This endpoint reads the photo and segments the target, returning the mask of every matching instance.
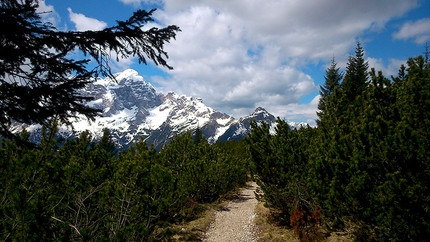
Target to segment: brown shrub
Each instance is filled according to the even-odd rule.
[[[290,225],[294,228],[294,233],[299,240],[304,242],[319,241],[323,241],[323,234],[321,231],[321,215],[320,210],[322,209],[318,205],[311,209],[307,207],[296,205],[290,217]]]

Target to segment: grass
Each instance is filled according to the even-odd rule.
[[[200,205],[204,207],[204,210],[197,219],[181,224],[173,225],[172,230],[175,232],[171,239],[174,241],[200,241],[204,234],[207,230],[214,219],[216,210],[217,210],[217,206],[213,204],[208,204],[206,205]]]
[[[280,226],[274,221],[269,209],[265,207],[263,202],[259,202],[255,210],[257,215],[255,221],[259,231],[259,242],[279,242],[283,241],[288,242],[299,242],[294,233],[293,229],[290,229],[284,226]],[[324,241],[329,242],[350,242],[354,241],[350,233],[344,232],[333,232],[327,236]]]
[[[254,221],[258,228],[259,242],[296,242],[300,241],[294,236],[294,231],[283,226],[277,225],[275,221],[273,221],[272,217],[268,208],[266,208],[262,202],[259,202],[256,207],[255,211],[257,215]]]

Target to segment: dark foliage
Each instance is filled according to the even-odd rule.
[[[331,64],[331,65],[326,71],[325,78],[324,76],[325,82],[324,86],[320,86],[320,100],[318,105],[318,109],[322,112],[317,112],[318,116],[322,115],[327,108],[326,106],[327,101],[327,97],[333,94],[336,88],[339,88],[340,86],[341,81],[343,77],[343,73],[340,72],[340,69],[335,61],[333,56],[333,58]]]
[[[253,160],[257,183],[261,188],[263,196],[260,194],[259,198],[264,200],[266,205],[278,213],[281,224],[289,225],[292,220],[293,212],[299,208],[304,211],[313,211],[317,205],[311,195],[307,185],[306,174],[308,167],[308,154],[307,145],[311,140],[314,130],[310,127],[297,130],[290,127],[285,121],[278,119],[274,135],[270,135],[268,123],[252,123],[252,132],[247,140],[250,145],[250,152]]]
[[[363,50],[358,43],[356,56],[350,57],[344,79],[340,86],[336,84],[341,76],[333,63],[326,73],[326,85],[322,87],[318,127],[314,129],[291,130],[282,122],[278,121],[278,127],[274,135],[270,135],[267,124],[254,125],[249,138],[250,148],[257,179],[264,193],[264,201],[275,212],[281,213],[280,220],[285,221],[289,218],[297,236],[303,241],[312,241],[322,239],[321,231],[333,231],[349,229],[358,241],[425,241],[430,235],[430,183],[430,165],[429,161],[430,141],[429,118],[430,102],[430,71],[428,63],[428,55],[409,59],[406,66],[401,66],[398,76],[388,79],[373,69],[369,70],[363,58]]]
[[[68,140],[60,146],[55,137],[55,129],[44,129],[42,142],[38,148],[18,146],[10,139],[0,145],[0,192],[2,196],[0,206],[0,239],[7,241],[148,241],[169,240],[169,234],[158,233],[170,224],[192,219],[202,211],[201,204],[215,201],[228,192],[244,184],[248,178],[248,159],[242,159],[243,155],[233,155],[239,149],[244,149],[245,145],[238,143],[227,145],[210,145],[202,138],[202,142],[194,142],[190,132],[177,137],[158,154],[152,146],[147,146],[144,142],[140,142],[116,155],[115,148],[107,130],[99,143],[93,143],[89,132],[82,133],[79,138]],[[22,139],[28,138],[28,133],[23,132]]]

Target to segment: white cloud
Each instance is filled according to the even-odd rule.
[[[140,3],[149,4],[162,4],[163,0],[120,0],[118,1],[122,2],[127,5],[134,5],[132,6],[138,7],[142,4]]]
[[[169,78],[152,78],[165,91],[171,90],[183,94],[202,97],[206,104],[236,117],[249,114],[260,105],[277,116],[284,117],[292,121],[303,121],[315,119],[317,103],[296,104],[305,96],[318,89],[313,79],[301,70],[310,63],[330,61],[334,54],[338,63],[346,63],[350,51],[355,48],[357,38],[365,31],[374,31],[383,28],[386,22],[405,13],[417,5],[417,0],[396,0],[368,1],[356,0],[346,1],[338,0],[316,1],[269,0],[265,1],[251,0],[244,2],[240,0],[221,1],[217,0],[198,1],[186,0],[165,0],[163,10],[156,11],[154,17],[164,25],[176,24],[183,30],[177,34],[177,39],[164,47],[169,54],[168,63],[175,68]]]
[[[379,59],[369,57],[365,59],[367,60],[369,64],[369,68],[375,68],[376,74],[378,71],[382,71],[382,72],[385,77],[396,76],[398,75],[398,72],[402,64],[406,64],[406,60],[393,59],[389,59],[387,65],[383,63],[383,60],[379,58]]]
[[[313,81],[309,76],[286,64],[286,60],[280,52],[280,47],[276,45],[267,45],[261,48],[253,44],[248,44],[244,37],[245,25],[232,15],[217,12],[210,7],[192,7],[187,14],[181,14],[171,21],[177,22],[183,31],[177,35],[177,40],[168,45],[166,49],[171,57],[168,62],[176,69],[171,72],[172,78],[167,80],[153,79],[159,84],[177,92],[189,95],[201,96],[208,105],[238,117],[249,114],[255,107],[256,103],[266,99],[271,101],[271,105],[281,105],[292,102],[298,102],[302,96],[307,94],[316,89]],[[248,54],[252,50],[253,54]]]
[[[307,104],[303,104],[293,103],[287,105],[280,110],[278,110],[284,112],[285,118],[289,121],[299,121],[306,122],[311,126],[315,126],[316,124],[315,120],[318,118],[316,112],[318,109],[318,105],[320,97],[320,95],[318,95],[313,98],[311,102]]]
[[[245,3],[239,0],[221,1],[216,0],[200,1],[189,1],[165,0],[165,10],[169,17],[180,13],[184,14],[189,13],[190,8],[199,8],[206,7],[220,14],[231,16],[230,21],[233,30],[243,27],[245,38],[250,44],[261,45],[269,44],[274,42],[280,46],[281,53],[289,57],[295,56],[307,58],[323,58],[328,59],[334,54],[347,51],[353,45],[358,34],[367,29],[382,25],[394,16],[398,16],[417,5],[417,0],[371,1],[352,0],[348,1],[336,0],[318,1],[268,0],[263,3],[258,0],[250,0]]]
[[[37,13],[39,13],[41,18],[43,22],[49,22],[55,26],[56,26],[60,23],[61,19],[58,13],[55,11],[54,6],[50,5],[46,5],[45,1],[43,0],[39,0],[38,2],[39,6],[37,10]]]
[[[107,23],[103,21],[98,20],[94,18],[91,18],[79,13],[74,13],[71,8],[68,8],[69,15],[70,19],[75,25],[76,31],[80,31],[95,30],[93,31],[101,30],[107,27]],[[121,57],[113,51],[105,50],[110,55],[109,64],[113,72],[122,71],[129,68],[135,62],[136,58],[132,57],[126,58]]]
[[[408,22],[404,24],[403,24],[399,31],[393,34],[394,39],[413,39],[414,42],[418,44],[422,44],[430,40],[430,18],[425,18],[412,22]]]
[[[107,23],[96,19],[88,17],[82,14],[76,13],[73,12],[71,8],[67,8],[69,15],[70,21],[72,21],[75,25],[76,30],[78,31],[97,30],[101,30],[107,27]]]

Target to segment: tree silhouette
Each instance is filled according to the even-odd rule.
[[[100,111],[87,106],[83,103],[94,98],[82,94],[78,90],[92,82],[94,76],[112,76],[109,61],[111,51],[121,58],[136,57],[140,63],[146,64],[148,59],[156,64],[172,69],[167,63],[168,54],[163,49],[166,42],[175,37],[180,28],[174,25],[159,29],[155,27],[148,30],[141,29],[145,24],[153,21],[152,15],[155,9],[148,12],[144,10],[137,10],[127,21],[117,21],[117,25],[98,31],[59,31],[50,23],[42,23],[40,14],[37,12],[38,0],[5,0],[0,3],[0,26],[8,26],[8,31],[0,31],[0,135],[11,138],[15,137],[10,130],[11,123],[15,121],[27,124],[37,123],[45,125],[53,118],[58,119],[61,123],[70,124],[70,118],[82,114],[92,120]],[[83,53],[86,59],[73,60],[68,56],[77,51]],[[92,58],[98,64],[91,70],[87,66]]]

